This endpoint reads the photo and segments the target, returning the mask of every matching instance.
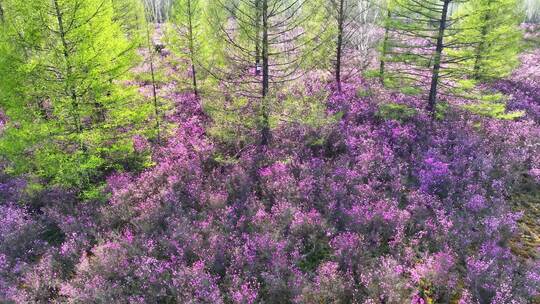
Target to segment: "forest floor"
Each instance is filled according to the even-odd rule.
[[[516,242],[514,248],[516,252],[525,257],[531,257],[540,258],[540,189],[537,183],[531,180],[526,180],[516,192],[512,195],[512,200],[517,211],[523,212],[523,216],[520,222],[520,227],[522,232],[520,240]],[[536,81],[540,80],[540,39],[536,37],[528,39],[531,49],[521,56],[522,64],[507,81],[510,86],[504,86],[502,92],[509,95],[513,102],[519,103],[524,94],[532,99],[536,104],[537,114],[540,107],[540,88],[533,87]],[[523,88],[528,88],[528,90],[523,90]],[[537,117],[537,123],[539,122]]]
[[[157,94],[161,108],[168,113],[165,117],[170,130],[185,122],[190,118],[181,114],[185,105],[180,103],[183,94],[190,91],[191,85],[186,79],[190,78],[187,72],[187,62],[175,56],[168,46],[165,40],[164,26],[158,25],[152,38],[153,44],[159,48],[156,52],[156,56],[152,58],[155,72]],[[521,187],[512,194],[512,200],[516,212],[522,212],[523,216],[519,222],[521,231],[520,237],[513,242],[515,252],[525,258],[540,258],[540,188],[533,180],[525,180]],[[526,50],[521,56],[521,66],[507,79],[503,80],[506,84],[502,89],[495,85],[495,89],[509,96],[509,104],[520,104],[523,93],[531,98],[540,110],[540,96],[539,89],[531,86],[536,80],[540,80],[540,35],[528,35],[525,40]],[[141,50],[141,54],[145,59],[141,66],[136,69],[136,75],[139,79],[139,92],[148,99],[152,99],[152,82],[150,82],[150,58],[148,50]],[[187,107],[200,107],[200,104],[194,104]]]
[[[270,111],[272,138],[269,145],[259,145],[259,131],[257,107],[241,105],[243,111],[216,116],[212,107],[235,102],[220,86],[208,80],[203,101],[190,92],[189,64],[172,51],[161,25],[154,32],[151,49],[141,49],[142,62],[134,68],[126,85],[140,93],[137,98],[146,105],[158,104],[156,116],[148,119],[149,136],[140,154],[149,160],[145,168],[116,172],[107,177],[106,199],[80,202],[75,194],[55,189],[28,200],[30,208],[15,204],[0,204],[0,217],[7,218],[0,228],[0,299],[17,299],[17,303],[51,302],[116,303],[120,298],[132,303],[531,303],[540,289],[540,157],[537,153],[540,137],[540,33],[528,36],[521,66],[508,78],[481,86],[484,91],[504,93],[507,111],[524,111],[517,119],[499,119],[469,111],[463,104],[473,101],[440,98],[445,108],[433,118],[425,109],[426,99],[410,90],[384,88],[374,76],[356,76],[343,83],[342,91],[316,71],[298,80],[277,98]],[[25,183],[0,175],[0,190],[18,200]],[[154,145],[154,122],[159,121],[164,140]]]
[[[158,25],[152,38],[153,45],[157,46],[155,56],[151,59],[147,49],[143,49],[139,52],[145,58],[141,65],[134,70],[138,81],[139,92],[145,97],[149,99],[153,98],[153,85],[150,79],[150,61],[153,60],[156,83],[156,91],[160,106],[167,114],[165,123],[172,129],[190,118],[178,114],[183,111],[181,107],[186,105],[179,104],[182,95],[190,90],[190,83],[185,80],[190,78],[187,72],[187,62],[175,56],[168,46],[165,40],[164,25]],[[540,258],[540,236],[540,190],[535,182],[531,180],[523,183],[521,188],[516,190],[511,199],[517,212],[523,212],[523,216],[520,221],[521,235],[514,243],[514,251],[525,258]],[[530,85],[533,79],[540,79],[540,37],[536,35],[528,35],[525,40],[527,51],[521,55],[522,65],[506,80],[509,85],[500,90],[509,96],[511,103],[519,103],[520,95],[515,93],[525,87],[532,90],[524,93],[534,98],[540,108],[540,95]],[[184,121],[180,121],[179,117],[184,117]],[[190,105],[196,107],[201,105]]]

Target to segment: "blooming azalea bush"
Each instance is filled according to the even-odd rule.
[[[263,149],[251,144],[231,155],[229,149],[206,132],[213,121],[205,115],[197,98],[189,94],[170,93],[178,109],[168,118],[179,125],[164,146],[152,152],[154,166],[141,173],[117,172],[107,178],[106,201],[79,202],[74,194],[64,190],[26,191],[22,180],[0,175],[0,217],[0,298],[5,302],[138,303],[500,303],[526,303],[539,294],[540,266],[536,261],[516,254],[511,244],[519,236],[522,213],[510,200],[525,181],[538,183],[539,130],[534,93],[522,104],[514,94],[509,104],[526,111],[525,117],[503,121],[474,115],[451,105],[444,116],[434,120],[421,110],[407,112],[406,119],[392,115],[380,115],[380,104],[393,103],[420,110],[424,101],[417,97],[390,92],[360,77],[343,85],[343,92],[330,94],[324,102],[329,115],[338,119],[319,126],[286,121],[274,125],[272,143]],[[320,96],[321,91],[333,92],[331,85],[313,81],[305,85],[307,95]],[[147,153],[151,144],[141,137],[134,138],[134,150]]]

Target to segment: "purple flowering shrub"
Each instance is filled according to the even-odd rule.
[[[166,144],[152,153],[155,166],[139,174],[115,173],[108,178],[107,202],[79,202],[71,192],[51,189],[34,195],[25,194],[23,182],[0,175],[0,217],[0,298],[7,302],[140,303],[436,303],[528,303],[539,292],[540,266],[535,260],[516,255],[511,244],[519,237],[521,213],[509,203],[513,194],[520,190],[524,180],[537,182],[540,131],[533,97],[521,106],[528,115],[516,121],[500,121],[476,116],[452,106],[444,118],[432,121],[421,109],[404,119],[378,115],[379,104],[391,102],[419,110],[424,102],[419,98],[387,91],[363,79],[356,79],[343,85],[343,92],[332,94],[325,102],[330,115],[341,114],[338,121],[320,126],[282,122],[275,127],[271,145],[262,150],[251,144],[233,154],[206,133],[211,122],[193,95],[170,93],[178,108],[168,119],[179,125]],[[306,94],[316,95],[333,87],[315,82],[306,85]],[[149,143],[142,138],[133,139],[137,150],[146,151]],[[224,154],[235,161],[222,162],[216,159]],[[372,94],[358,94],[368,89]]]
[[[509,100],[508,105],[510,110],[524,110],[528,116],[538,124],[540,120],[540,69],[538,62],[540,59],[540,49],[537,48],[521,55],[522,65],[507,79],[500,80],[493,84],[493,88],[509,96]],[[534,30],[529,33],[539,33],[538,29]]]

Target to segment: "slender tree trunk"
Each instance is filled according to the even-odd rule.
[[[475,59],[473,71],[473,75],[474,79],[478,80],[482,77],[481,76],[480,70],[481,66],[482,55],[484,51],[486,42],[486,38],[488,30],[489,14],[489,12],[484,12],[483,19],[483,25],[481,31],[481,39],[475,51]]]
[[[449,5],[452,0],[444,0],[443,7],[440,20],[439,21],[439,29],[434,59],[434,65],[432,71],[431,84],[429,97],[428,102],[428,110],[433,116],[435,113],[435,106],[437,98],[437,92],[439,81],[440,68],[441,68],[442,53],[444,48],[444,36],[446,27],[448,12]]]
[[[341,69],[342,59],[343,41],[344,23],[345,19],[344,12],[344,5],[345,0],[340,0],[338,16],[338,32],[337,43],[336,58],[335,75],[338,91],[340,92],[342,91],[341,80]]]
[[[66,33],[64,28],[63,13],[62,13],[57,0],[53,0],[58,26],[58,34],[60,38],[62,45],[62,51],[63,55],[66,65],[66,88],[65,86],[66,93],[71,99],[72,117],[76,132],[79,138],[79,144],[81,148],[85,151],[81,136],[82,130],[81,119],[80,121],[79,105],[77,93],[73,83],[73,67],[71,61],[68,44],[66,38]]]
[[[263,64],[262,68],[263,72],[262,87],[262,118],[261,141],[261,145],[264,146],[268,145],[270,138],[269,115],[267,105],[267,99],[269,88],[269,48],[268,25],[268,0],[263,0],[262,7],[262,58]]]
[[[193,28],[193,24],[192,17],[193,19],[192,5],[191,0],[188,0],[188,21],[189,33],[188,33],[190,57],[191,62],[192,78],[193,91],[196,97],[197,95],[198,97],[197,77],[196,79],[197,72],[196,74],[195,59],[194,39]]]
[[[255,68],[255,72],[258,77],[261,73],[261,66],[260,62],[261,58],[260,33],[260,20],[261,16],[260,11],[260,1],[262,0],[255,0],[256,15],[255,16]]]
[[[150,33],[149,22],[146,18],[146,27],[147,45],[149,54],[150,68],[152,84],[152,90],[155,119],[155,124],[157,140],[157,144],[160,145],[161,143],[160,116],[159,107],[157,95],[157,88],[155,79],[154,58],[154,50],[151,39]]]
[[[385,31],[381,53],[379,72],[379,75],[380,83],[384,85],[385,75],[385,66],[386,54],[388,50],[389,30],[389,20],[392,18],[391,11],[388,7],[387,9],[387,18],[385,21]]]

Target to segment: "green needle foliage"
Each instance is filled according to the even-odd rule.
[[[463,4],[456,13],[456,20],[460,20],[456,26],[459,30],[459,34],[455,37],[454,41],[462,46],[454,51],[453,54],[465,59],[459,63],[469,76],[477,80],[491,80],[506,77],[519,63],[518,58],[520,42],[523,36],[518,26],[523,19],[518,0],[470,0]]]
[[[126,27],[136,29],[136,17],[120,16],[111,1],[99,0],[85,0],[19,1],[9,0],[4,2],[5,20],[1,35],[0,52],[0,73],[4,76],[0,86],[0,104],[11,121],[0,140],[0,155],[13,161],[10,170],[14,173],[28,173],[53,184],[64,186],[76,186],[86,190],[90,189],[101,180],[101,176],[108,171],[121,165],[132,153],[131,136],[136,126],[147,118],[150,108],[137,97],[136,92],[122,83],[132,65],[138,61],[136,53],[137,39],[130,41],[129,37],[135,35],[135,31],[123,31]]]
[[[139,0],[113,0],[112,5],[114,13],[113,16],[113,22],[120,25],[122,30],[128,37],[132,41],[142,43],[144,42],[145,19],[145,15],[143,3]]]

